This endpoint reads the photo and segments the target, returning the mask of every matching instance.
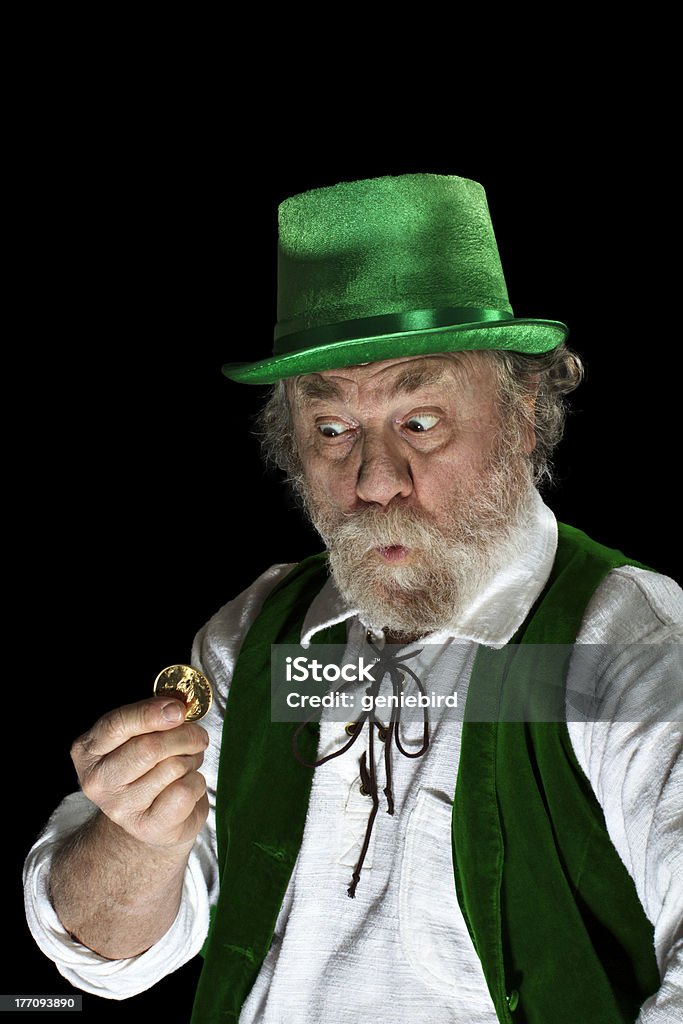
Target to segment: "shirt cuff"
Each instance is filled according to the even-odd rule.
[[[209,928],[209,899],[201,861],[201,848],[196,845],[191,851],[185,873],[178,914],[167,932],[148,950],[133,957],[117,960],[106,959],[72,938],[63,926],[50,901],[48,886],[53,852],[56,844],[66,832],[81,824],[93,813],[95,806],[81,791],[67,796],[52,815],[44,831],[29,852],[25,862],[23,875],[26,918],[32,936],[43,953],[55,963],[58,970],[74,987],[103,998],[122,1000],[143,992],[187,962],[201,950]]]

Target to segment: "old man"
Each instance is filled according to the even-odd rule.
[[[671,698],[679,684],[683,594],[672,579],[556,520],[538,492],[563,429],[563,397],[581,381],[581,362],[566,346],[567,326],[557,321],[515,318],[510,306],[484,191],[479,183],[456,176],[417,173],[345,182],[289,197],[279,209],[278,320],[272,357],[223,366],[236,382],[273,385],[258,424],[266,456],[283,468],[325,548],[297,564],[275,564],[218,611],[196,635],[190,661],[213,683],[215,700],[202,725],[185,720],[181,702],[157,697],[113,710],[75,741],[71,751],[82,789],[64,799],[26,859],[26,916],[37,943],[77,988],[116,1000],[141,992],[200,952],[205,956],[192,1021],[250,1024],[435,1024],[672,1022],[683,1018],[683,864],[681,858],[681,730]],[[319,721],[275,722],[271,713],[271,650],[282,645],[340,644],[350,658],[373,653],[399,690],[409,670],[420,685],[457,691],[461,710],[496,695],[496,712],[455,718],[436,707],[423,720],[322,714]],[[569,649],[569,661],[548,661],[542,684],[548,694],[561,694],[563,716],[503,715],[520,682],[518,651]],[[592,668],[577,711],[577,652],[591,649]]]

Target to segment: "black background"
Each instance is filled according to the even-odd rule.
[[[568,322],[570,344],[585,360],[587,380],[571,398],[572,412],[557,459],[558,485],[544,496],[559,518],[665,573],[680,578],[678,523],[680,339],[662,249],[669,231],[672,181],[656,149],[640,163],[627,145],[574,133],[532,147],[509,139],[486,147],[476,141],[400,146],[300,146],[275,131],[254,150],[228,123],[184,118],[180,124],[148,98],[138,110],[130,100],[62,121],[56,108],[45,118],[44,164],[33,168],[16,207],[22,225],[16,255],[22,309],[16,340],[24,355],[20,373],[4,382],[20,403],[7,435],[14,527],[7,540],[20,569],[10,602],[16,627],[6,641],[20,661],[22,706],[7,716],[19,746],[8,794],[19,828],[6,833],[10,866],[4,882],[13,950],[4,957],[2,992],[69,993],[72,989],[34,944],[24,921],[20,869],[26,853],[53,808],[78,785],[68,752],[71,740],[108,709],[146,696],[161,666],[188,660],[193,636],[209,616],[274,562],[296,561],[319,545],[289,503],[278,475],[263,473],[250,423],[266,391],[229,381],[219,372],[222,361],[270,355],[276,312],[277,205],[291,194],[343,180],[409,172],[457,173],[485,186],[514,313]],[[87,1020],[124,1019],[126,1012],[174,1009],[168,1020],[187,1020],[201,963],[198,959],[125,1004],[84,995]]]

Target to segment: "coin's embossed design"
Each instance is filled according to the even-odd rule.
[[[176,664],[165,667],[158,675],[154,683],[154,695],[161,695],[167,694],[183,700],[187,707],[185,721],[197,721],[204,717],[211,707],[213,695],[210,682],[204,675],[192,666],[181,664]]]

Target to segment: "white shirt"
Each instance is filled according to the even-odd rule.
[[[450,823],[460,744],[460,725],[430,708],[430,745],[423,757],[407,759],[392,747],[394,815],[385,813],[383,743],[374,742],[380,805],[354,900],[346,892],[365,832],[371,801],[359,792],[359,756],[367,746],[367,727],[348,752],[316,768],[301,848],[278,916],[273,943],[240,1015],[240,1024],[353,1024],[365,1018],[381,1024],[496,1024],[497,1017],[454,892]],[[214,705],[202,723],[211,737],[203,765],[211,812],[189,858],[178,916],[166,934],[146,952],[126,960],[108,961],[69,937],[46,895],[53,846],[62,834],[94,812],[94,806],[80,791],[64,798],[26,858],[24,876],[27,923],[38,945],[74,986],[105,998],[124,999],[147,989],[199,953],[207,933],[210,907],[218,898],[215,832],[215,795],[222,724],[232,672],[242,640],[270,590],[293,566],[273,565],[244,592],[220,608],[195,636],[191,659],[214,683]],[[658,993],[643,1006],[637,1024],[672,1024],[683,1020],[683,848],[681,822],[683,803],[682,724],[665,720],[655,698],[648,720],[631,721],[568,722],[572,745],[604,811],[610,837],[633,878],[646,914],[655,927],[655,949],[663,983]],[[576,643],[621,645],[625,654],[600,669],[599,686],[614,700],[627,700],[637,684],[670,691],[671,679],[680,679],[680,644],[683,639],[683,591],[671,578],[629,566],[611,571],[596,590],[586,610]],[[464,707],[469,676],[478,644],[501,648],[520,626],[549,576],[557,545],[557,522],[538,494],[533,515],[507,568],[484,587],[467,613],[451,628],[420,642],[423,652],[408,663],[424,683],[456,679],[459,706]],[[350,656],[366,645],[366,625],[344,604],[331,578],[312,602],[303,623],[301,641],[304,645],[325,626],[346,620]],[[322,715],[318,759],[347,741],[344,725]],[[406,750],[421,746],[421,725],[405,721],[401,734]]]

